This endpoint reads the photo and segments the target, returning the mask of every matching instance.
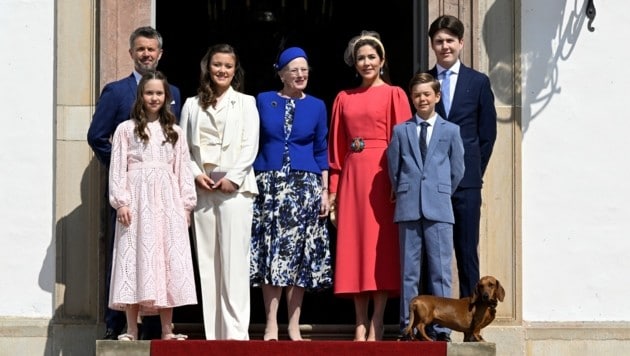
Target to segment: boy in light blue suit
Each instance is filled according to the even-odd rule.
[[[431,294],[438,296],[451,297],[451,267],[453,251],[453,232],[454,216],[451,201],[451,196],[457,187],[464,174],[464,149],[458,126],[445,120],[435,112],[435,106],[441,99],[439,82],[428,73],[418,73],[411,79],[409,87],[411,100],[416,110],[414,117],[394,127],[392,139],[387,149],[388,168],[392,187],[392,197],[396,203],[394,220],[399,226],[401,273],[400,320],[400,331],[404,330],[409,320],[409,301],[417,295],[423,257],[427,257],[429,287]],[[439,341],[450,341],[450,329],[433,324],[426,333]]]

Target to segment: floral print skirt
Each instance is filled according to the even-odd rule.
[[[253,218],[250,267],[250,279],[253,286],[264,284],[276,286],[297,286],[314,291],[330,288],[332,284],[332,271],[327,220],[318,218],[321,201],[321,177],[315,173],[291,170],[289,164],[285,164],[281,171],[264,171],[256,174],[259,191],[255,201]]]

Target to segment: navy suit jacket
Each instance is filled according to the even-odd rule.
[[[321,174],[321,170],[328,170],[328,151],[327,138],[328,134],[326,106],[323,101],[307,94],[303,99],[295,99],[295,105],[294,118],[290,135],[287,142],[292,169],[299,170]],[[281,169],[285,142],[284,123],[285,106],[287,99],[281,97],[274,91],[260,93],[257,97],[257,106],[261,121],[260,130],[260,143],[258,155],[253,166],[256,172]]]
[[[129,119],[133,104],[136,98],[137,88],[136,80],[132,72],[130,76],[114,82],[109,83],[104,87],[98,100],[88,132],[87,136],[87,140],[99,161],[107,168],[109,169],[111,153],[111,138],[117,127],[120,123]],[[179,89],[173,85],[169,85],[172,97],[171,110],[175,115],[179,122],[181,108],[181,99]]]
[[[394,222],[409,222],[416,221],[422,218],[439,222],[454,223],[454,215],[451,200],[451,196],[457,187],[464,174],[464,150],[458,126],[447,121],[437,116],[429,143],[425,160],[423,165],[420,152],[416,116],[409,120],[394,127],[391,141],[387,149],[388,172],[396,198]]]
[[[494,97],[489,78],[484,74],[461,64],[449,114],[446,116],[442,100],[437,104],[435,110],[443,118],[458,125],[465,150],[465,174],[458,187],[464,188],[482,188],[482,179],[490,159],[497,134],[497,116],[494,101]],[[438,79],[437,66],[428,72]]]

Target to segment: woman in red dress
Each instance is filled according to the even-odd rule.
[[[330,189],[330,201],[335,210],[337,229],[337,240],[334,291],[336,295],[352,297],[354,301],[356,322],[355,341],[372,341],[381,340],[384,332],[383,317],[388,297],[399,295],[400,279],[398,231],[393,221],[394,204],[390,196],[391,186],[388,176],[385,152],[390,139],[393,126],[412,117],[409,101],[403,89],[388,84],[384,78],[385,62],[385,50],[378,33],[364,31],[349,42],[344,58],[348,66],[353,66],[362,79],[359,87],[339,92],[333,104],[329,143]],[[373,300],[373,315],[369,318],[368,311],[369,301]]]

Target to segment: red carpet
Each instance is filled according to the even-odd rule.
[[[392,341],[370,342],[334,341],[306,341],[302,342],[282,341],[263,341],[259,340],[243,341],[216,341],[196,340],[172,341],[152,340],[150,356],[195,356],[199,355],[228,356],[238,356],[242,355],[265,356],[290,355],[297,356],[335,356],[339,355],[350,356],[382,356],[389,355],[404,356],[408,355],[439,356],[447,356],[447,342],[402,342]]]

